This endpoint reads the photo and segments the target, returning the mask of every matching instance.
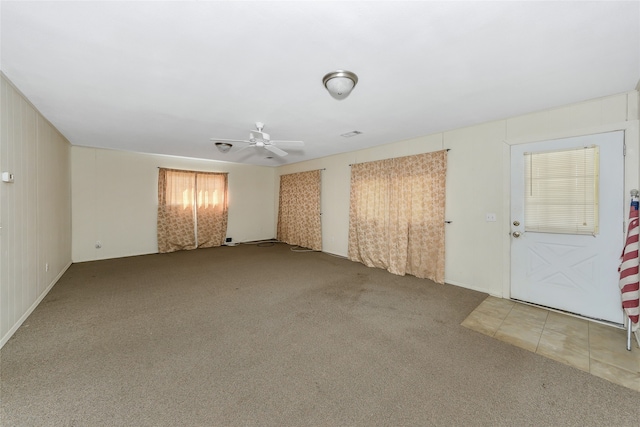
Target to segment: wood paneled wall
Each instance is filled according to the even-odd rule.
[[[70,144],[9,81],[4,74],[0,74],[1,97],[0,106],[0,171],[14,174],[14,183],[0,182],[0,298],[0,348],[7,341],[33,310],[71,263],[71,203]]]

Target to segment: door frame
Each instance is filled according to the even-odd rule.
[[[626,122],[568,131],[523,138],[505,139],[503,143],[503,204],[502,215],[505,219],[502,224],[503,244],[503,277],[502,298],[511,299],[511,228],[510,224],[511,210],[511,145],[517,145],[559,139],[585,136],[616,131],[623,131],[625,144],[624,171],[624,195],[628,199],[630,189],[640,189],[640,120],[634,120]],[[628,220],[626,217],[624,221],[625,231],[628,224]],[[629,200],[625,199],[625,207]]]

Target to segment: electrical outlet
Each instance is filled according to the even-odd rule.
[[[497,218],[495,213],[486,213],[486,222],[496,222]]]
[[[226,243],[230,243],[232,242],[232,238],[230,237],[226,237],[225,242]]]
[[[49,270],[49,264],[47,263],[45,263],[45,272],[48,272]]]
[[[96,241],[95,246],[96,249],[100,249],[102,246],[101,241],[97,240],[99,241]]]

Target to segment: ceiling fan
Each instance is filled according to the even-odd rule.
[[[301,141],[271,140],[269,135],[263,131],[264,123],[256,122],[256,130],[251,130],[247,140],[226,139],[216,138],[211,138],[212,141],[221,142],[233,142],[250,144],[248,146],[241,149],[252,147],[261,147],[279,156],[287,156],[287,152],[277,147],[276,144],[284,144],[292,146],[303,146],[305,142]]]

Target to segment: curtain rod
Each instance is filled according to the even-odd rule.
[[[321,169],[306,170],[308,171],[293,172],[280,175],[280,176],[293,175],[291,174],[303,173],[317,171],[322,171],[327,169],[325,168],[319,168]]]
[[[179,169],[163,167],[157,167],[157,169],[164,169],[172,171],[183,172],[199,173],[208,174],[229,174],[229,172],[210,171],[190,170]]]

